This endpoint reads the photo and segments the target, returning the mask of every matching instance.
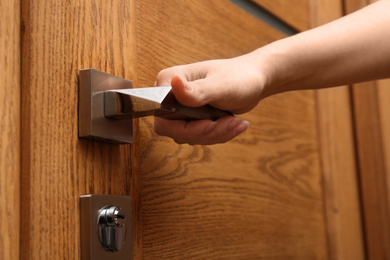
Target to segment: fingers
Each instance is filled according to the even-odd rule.
[[[207,88],[204,87],[205,79],[201,79],[194,81],[190,82],[186,80],[181,78],[180,76],[176,75],[171,80],[172,91],[177,100],[182,104],[187,106],[194,107],[199,107],[210,103],[210,93],[206,92]]]
[[[186,65],[176,66],[170,68],[164,69],[159,72],[157,76],[157,85],[160,86],[166,86],[171,84],[171,81],[173,77],[177,75],[181,77],[183,79],[187,81],[194,81],[196,80],[205,78],[210,68],[210,67],[207,62],[201,62],[197,63],[191,64]]]
[[[216,121],[206,120],[183,121],[181,120],[169,120],[157,117],[155,117],[155,122],[154,126],[157,134],[170,137],[180,144],[188,143],[192,145],[196,144],[207,145],[222,143],[228,142],[248,129],[250,124],[247,122],[233,116],[227,116],[221,118]]]
[[[172,68],[163,70],[158,74],[156,84],[159,86],[164,86],[171,85],[173,94],[180,103],[187,106],[196,107],[202,106],[210,103],[210,97],[213,97],[212,93],[210,93],[211,88],[210,87],[211,81],[205,79],[207,72],[207,66],[203,63],[197,63],[188,65],[172,67]]]

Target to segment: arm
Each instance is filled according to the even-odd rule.
[[[172,91],[180,103],[189,106],[201,106],[207,104],[236,113],[244,113],[249,111],[257,105],[260,100],[268,96],[286,91],[329,87],[360,82],[370,80],[390,77],[390,0],[381,0],[359,11],[328,24],[273,43],[258,49],[251,53],[228,60],[215,60],[169,68],[160,72],[157,79],[157,85],[172,85]],[[210,144],[226,142],[243,132],[249,127],[249,123],[233,117],[225,117],[213,122],[209,120],[203,120],[187,122],[183,121],[171,121],[155,117],[155,129],[158,134],[169,136],[179,143],[202,144]]]
[[[254,56],[261,55],[263,51],[269,52],[276,70],[271,80],[272,84],[263,92],[263,97],[284,91],[330,87],[390,77],[390,0],[383,0],[364,8],[359,11],[330,23],[286,39],[278,41],[254,52]]]

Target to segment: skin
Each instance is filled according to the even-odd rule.
[[[390,77],[390,0],[381,0],[358,11],[328,24],[316,28],[272,43],[242,56],[223,60],[213,60],[168,68],[163,70],[158,74],[156,84],[160,86],[171,85],[173,93],[178,101],[187,106],[196,107],[208,104],[238,114],[246,113],[255,107],[262,99],[278,93],[295,90],[316,89],[331,87]],[[180,144],[184,143],[208,145],[227,142],[247,130],[250,123],[233,116],[227,116],[214,121],[208,120],[184,121],[163,119],[156,116],[154,126],[157,134],[170,137]]]

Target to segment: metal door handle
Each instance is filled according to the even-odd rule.
[[[224,116],[232,115],[230,112],[221,110],[208,105],[196,108],[184,106],[177,101],[171,91],[171,86],[132,89],[132,81],[121,78],[93,69],[85,69],[80,71],[79,84],[79,137],[95,139],[111,142],[120,143],[132,143],[132,118],[154,115],[171,119],[191,120],[200,119],[210,119],[215,120]]]
[[[171,91],[171,86],[162,86],[160,87],[153,87],[133,89],[113,90],[105,91],[105,98],[104,102],[105,106],[105,116],[111,118],[119,119],[128,118],[149,116],[154,115],[166,118],[186,120],[207,119],[215,120],[224,116],[232,115],[230,112],[221,110],[208,105],[200,107],[188,107],[181,104],[177,101]]]

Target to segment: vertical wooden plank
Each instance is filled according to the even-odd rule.
[[[22,214],[21,259],[80,259],[79,196],[83,194],[101,194],[132,195],[134,202],[134,221],[138,219],[138,198],[136,193],[137,179],[132,168],[132,157],[134,152],[131,145],[116,145],[78,139],[77,121],[78,91],[78,70],[85,68],[95,68],[125,78],[135,80],[135,50],[133,1],[108,1],[102,0],[82,1],[37,0],[39,1],[22,1],[22,16],[24,28],[22,36],[22,87],[22,117],[23,121],[22,138]],[[140,232],[135,224],[134,229],[134,240],[137,241]],[[139,243],[135,243],[135,251],[139,253]]]
[[[330,259],[365,259],[364,240],[362,226],[361,211],[357,170],[356,163],[353,124],[351,107],[350,92],[347,86],[333,89],[326,89],[317,91],[319,126],[319,133],[321,148],[324,189],[325,209],[327,217],[327,226],[330,255]],[[337,0],[311,0],[312,27],[314,27],[335,20],[343,15],[343,9],[342,2]]]
[[[353,94],[354,110],[356,126],[356,133],[358,153],[360,173],[360,183],[362,195],[364,223],[367,252],[369,259],[386,259],[390,258],[390,226],[389,221],[390,217],[389,196],[389,188],[387,184],[389,176],[385,154],[386,148],[383,139],[384,135],[383,131],[389,130],[382,128],[381,113],[386,111],[380,111],[378,90],[375,82],[356,84],[353,89]]]
[[[387,141],[389,137],[388,112],[388,100],[390,96],[386,89],[387,81],[376,82],[368,82],[354,85],[352,89],[354,109],[354,116],[359,166],[360,184],[362,196],[362,203],[364,223],[364,230],[366,237],[365,243],[367,252],[368,259],[390,259],[390,188],[389,184],[390,172],[388,157],[390,147]],[[346,13],[350,13],[359,9],[375,1],[375,0],[345,0],[345,5]]]
[[[318,96],[320,139],[321,143],[323,176],[328,235],[330,250],[330,259],[365,259],[364,238],[363,232],[358,180],[355,156],[351,113],[350,106],[349,91],[347,87],[340,87],[336,89],[318,91]]]
[[[389,103],[388,101],[390,97],[390,80],[386,79],[388,80],[383,80],[377,81],[378,95],[378,99],[379,109],[381,124],[382,142],[384,150],[384,158],[386,175],[386,179],[387,199],[388,203],[390,203],[390,145],[390,116],[388,112],[390,109]],[[388,207],[390,208],[390,204]]]
[[[0,5],[0,105],[1,120],[0,125],[0,230],[0,259],[7,259],[14,260],[19,259],[19,236],[20,186],[20,1],[16,0],[1,0]]]

